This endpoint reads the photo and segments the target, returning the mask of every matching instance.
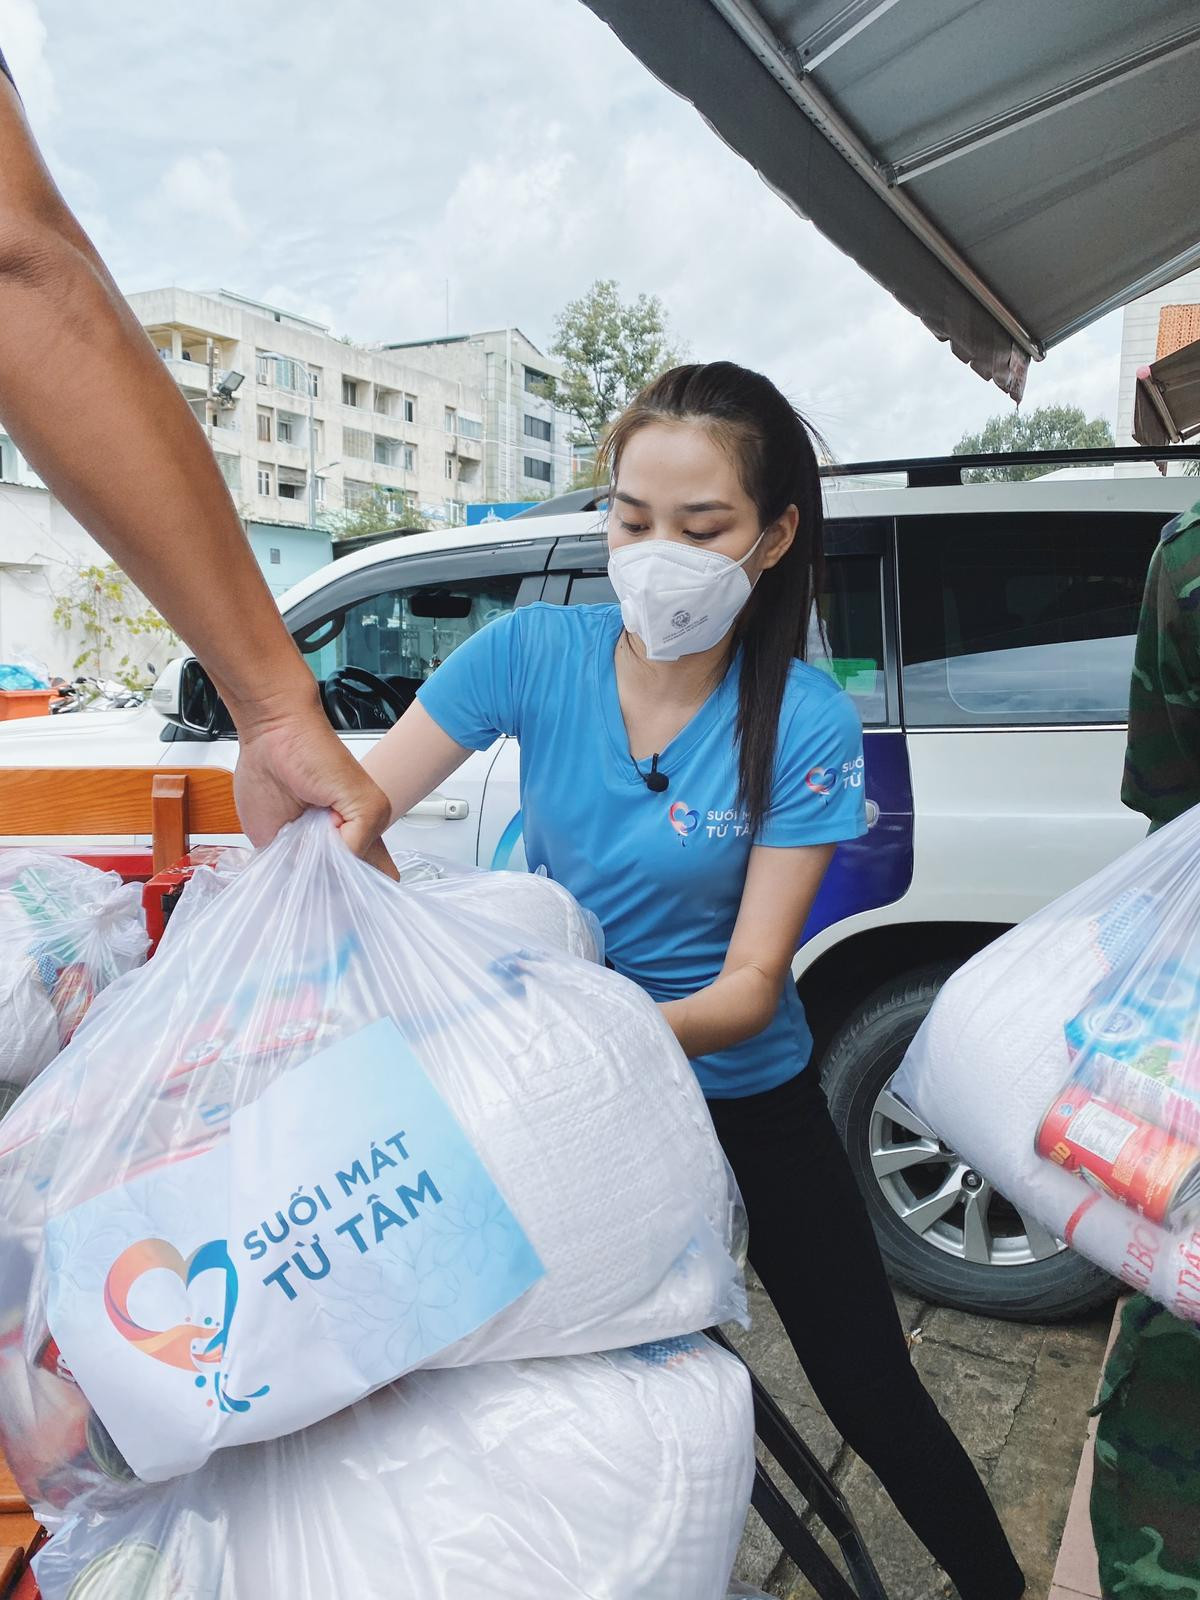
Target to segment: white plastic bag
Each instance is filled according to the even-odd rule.
[[[19,1261],[4,1283],[0,1315],[19,1331],[0,1352],[0,1430],[26,1494],[53,1505],[120,1492],[123,1461],[150,1482],[194,1469],[217,1447],[276,1437],[311,1424],[415,1367],[579,1353],[670,1337],[745,1314],[736,1250],[738,1197],[693,1073],[655,1005],[634,985],[595,964],[525,948],[503,924],[461,916],[430,893],[408,892],[350,856],[324,814],[291,825],[100,1008],[81,1035],[0,1125],[0,1236]]]
[[[404,888],[430,892],[441,903],[473,917],[482,916],[520,930],[526,940],[536,946],[600,963],[604,960],[604,936],[598,920],[544,872],[491,872],[412,852],[399,852],[393,857]],[[166,938],[173,937],[244,869],[251,857],[249,851],[223,847],[212,862],[199,866],[187,882],[167,924]]]
[[[66,856],[7,847],[0,851],[0,1110],[48,1064],[68,1041],[95,995],[121,974],[145,961],[147,940],[139,887]]]
[[[199,1600],[323,1600],[332,1595],[357,1600],[469,1600],[722,1600],[747,1512],[753,1475],[753,1418],[748,1373],[736,1358],[698,1336],[619,1353],[422,1372],[389,1387],[333,1418],[286,1439],[222,1452],[198,1472],[148,1489],[113,1516],[72,1518],[57,1532],[35,1566],[44,1600],[126,1600],[155,1574],[147,1593]]]
[[[1182,1317],[1200,1321],[1200,808],[1194,809],[989,946],[949,979],[907,1055],[894,1089],[963,1158],[1048,1229],[1132,1287],[1150,1294]]]

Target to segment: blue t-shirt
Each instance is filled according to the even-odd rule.
[[[751,844],[746,822],[735,810],[738,772],[735,736],[739,665],[736,659],[724,680],[659,757],[670,786],[663,794],[649,791],[631,756],[617,691],[613,654],[622,628],[619,607],[534,604],[497,620],[460,645],[418,693],[424,708],[451,738],[468,748],[483,749],[502,733],[520,742],[522,818],[527,862],[544,868],[600,919],[612,965],[660,1001],[685,997],[714,981],[723,965],[741,901]],[[790,668],[780,718],[771,809],[756,843],[770,847],[814,845],[859,837],[866,829],[862,782],[862,732],[854,704],[829,676],[796,660]],[[736,1047],[692,1062],[708,1097],[738,1097],[776,1087],[802,1070],[811,1054],[812,1038],[794,984],[788,981],[769,1027]]]

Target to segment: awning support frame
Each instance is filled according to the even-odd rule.
[[[1200,45],[1200,23],[1178,31],[1167,38],[1067,82],[885,166],[883,171],[890,182],[903,185],[1012,133]]]
[[[745,0],[709,0],[713,6],[808,119],[813,122],[871,189],[1031,358],[1041,360],[1046,349],[928,217],[898,186],[889,184],[879,161],[806,73],[797,70],[791,58],[765,24],[760,14]]]

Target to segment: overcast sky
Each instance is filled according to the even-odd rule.
[[[545,348],[557,309],[599,277],[616,277],[625,294],[657,293],[697,359],[730,358],[765,371],[820,425],[841,460],[943,450],[1011,403],[967,369],[855,265],[775,197],[686,104],[658,84],[578,0],[41,0],[0,0],[0,38],[47,156],[67,196],[127,292],[166,285],[225,287],[317,318],[357,340],[412,339],[445,333],[448,279],[451,332],[515,324]],[[1120,315],[1062,345],[1030,373],[1025,406],[1068,400],[1115,421]]]

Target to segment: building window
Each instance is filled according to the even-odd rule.
[[[272,415],[270,411],[260,410],[257,414],[257,439],[262,442],[270,442],[272,437]]]
[[[290,444],[294,442],[293,421],[291,417],[280,414],[277,421],[277,435],[279,443]]]
[[[453,480],[455,476],[455,456],[451,453],[445,454],[445,478]]]
[[[451,433],[456,433],[457,429],[457,414],[455,408],[449,407],[444,407],[444,431]]]
[[[281,551],[279,547],[269,547],[269,563],[275,565],[281,564]]]
[[[269,497],[272,492],[272,475],[270,467],[260,463],[257,474],[257,486],[259,495]]]
[[[552,481],[552,469],[550,461],[527,456],[525,456],[523,466],[524,475],[526,478],[548,483]]]
[[[526,437],[548,442],[552,441],[552,425],[549,420],[526,414],[524,418],[524,432]]]
[[[416,396],[409,394],[405,394],[403,405],[403,420],[409,423],[415,423],[416,419],[417,401]]]
[[[383,465],[391,465],[395,463],[398,446],[398,441],[392,439],[385,436],[376,436],[374,442],[374,454],[373,458],[376,464]]]
[[[360,385],[358,381],[343,376],[342,385],[342,398],[343,404],[353,407],[359,407],[359,397]]]
[[[416,448],[410,444],[403,447],[403,469],[407,472],[412,472],[416,470]]]
[[[310,368],[308,371],[308,386],[314,399],[319,398],[320,394],[320,375],[319,370]]]
[[[314,482],[314,500],[317,505],[324,505],[326,497],[326,480],[322,475],[316,475]]]
[[[364,430],[343,428],[343,453],[356,459],[371,460],[373,452],[372,435]]]
[[[457,420],[457,430],[460,437],[468,439],[482,440],[483,436],[482,420],[467,417],[460,413]]]
[[[529,367],[524,367],[524,387],[527,392],[548,399],[553,399],[554,380],[549,374]]]
[[[241,486],[240,458],[220,451],[215,451],[215,459],[226,485],[232,493],[239,494]]]
[[[270,383],[271,379],[269,360],[265,355],[256,355],[256,375],[258,383],[266,385]]]

